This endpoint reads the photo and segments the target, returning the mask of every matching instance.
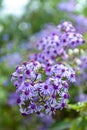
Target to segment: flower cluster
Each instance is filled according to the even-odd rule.
[[[60,25],[56,27],[58,27],[58,28],[62,33],[61,35],[60,33],[59,39],[60,43],[63,47],[70,48],[74,48],[81,45],[85,43],[85,42],[81,34],[77,33],[75,28],[74,27],[71,22],[66,22],[68,21],[64,22]]]
[[[58,35],[53,33],[53,34],[50,35],[42,38],[40,41],[41,42],[38,42],[37,46],[38,50],[41,50],[41,53],[35,54],[29,57],[31,59],[33,59],[39,61],[41,63],[43,63],[49,66],[50,65],[52,65],[57,57],[58,57],[64,53],[64,51],[63,46],[62,48],[59,44],[59,39]]]
[[[83,44],[84,44],[85,41],[83,39],[81,34],[73,32],[67,32],[69,33],[64,33],[64,34],[60,36],[60,41],[62,45],[68,48],[74,48]]]
[[[57,26],[57,27],[60,31],[67,32],[75,32],[76,30],[74,26],[73,26],[71,22],[66,21],[64,22]]]
[[[54,64],[55,62],[53,58],[51,60],[48,55],[46,55],[43,53],[37,53],[39,54],[36,53],[34,54],[33,54],[29,56],[29,60],[33,60],[31,59],[41,62],[39,63],[43,63],[47,66],[50,66]]]
[[[11,79],[16,87],[19,97],[17,100],[17,102],[20,108],[21,113],[24,114],[31,114],[36,113],[40,115],[43,113],[44,114],[48,114],[50,115],[54,113],[57,109],[61,109],[65,107],[66,101],[69,97],[68,90],[69,82],[74,82],[75,80],[75,73],[73,69],[67,67],[61,63],[59,63],[50,67],[46,67],[46,66],[36,61],[32,61],[30,62],[26,62],[16,68],[16,72],[13,73],[11,77]]]
[[[82,35],[76,32],[75,28],[74,27],[71,22],[63,22],[63,23],[57,26],[58,31],[57,33],[53,33],[49,35],[42,38],[37,44],[38,51],[39,49],[41,52],[37,54],[35,54],[29,57],[31,59],[33,59],[45,64],[50,65],[54,64],[56,59],[59,57],[61,57],[63,60],[63,57],[66,57],[66,53],[68,52],[66,52],[68,48],[74,48],[83,44],[84,44],[85,40],[84,42]]]
[[[17,90],[16,91],[19,96],[17,100],[17,102],[20,108],[20,111],[23,115],[37,113],[38,115],[42,115],[45,114],[50,115],[55,113],[57,109],[62,109],[66,106],[66,102],[69,97],[68,91],[69,83],[71,82],[75,82],[75,71],[71,68],[68,65],[68,67],[60,62],[58,64],[56,59],[66,56],[66,50],[69,48],[74,48],[78,46],[83,44],[84,42],[83,38],[81,34],[77,33],[71,22],[63,22],[63,23],[57,26],[58,31],[57,31],[42,38],[38,44],[36,41],[37,47],[40,52],[32,55],[30,57],[30,62],[25,62],[21,65],[16,67],[16,71],[11,75],[11,79],[16,87]]]

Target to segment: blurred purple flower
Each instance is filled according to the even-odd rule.
[[[78,93],[80,94],[76,97],[75,98],[76,101],[81,102],[87,102],[87,94],[85,94],[81,92],[82,93]]]
[[[12,42],[8,42],[7,45],[7,50],[11,50],[13,46],[13,43]]]
[[[9,35],[8,34],[4,34],[2,37],[3,42],[4,41],[7,41],[9,39]]]
[[[9,86],[10,81],[6,79],[5,78],[3,84],[6,88],[6,86]]]
[[[41,125],[39,129],[40,130],[49,130],[49,128],[54,122],[54,118],[53,120],[52,116],[45,116],[42,118],[40,118]]]
[[[14,93],[9,93],[8,100],[8,104],[9,106],[13,106],[17,104],[17,100],[18,96],[17,94],[13,92]]]
[[[87,86],[87,55],[82,56],[80,58],[80,62],[81,62],[78,67],[79,67],[80,74],[78,76],[77,74],[76,85],[80,86],[83,85]]]
[[[13,53],[11,54],[12,53],[7,54],[5,58],[5,62],[7,63],[7,66],[15,66],[20,63],[21,63],[22,59],[22,58],[18,52]]]
[[[76,25],[75,26],[77,30],[79,33],[83,33],[87,32],[87,18],[85,16],[81,15],[70,14],[71,19],[72,18]]]
[[[57,8],[62,11],[70,12],[74,12],[76,10],[75,1],[73,0],[69,0],[69,2],[62,2],[58,3],[58,7]]]

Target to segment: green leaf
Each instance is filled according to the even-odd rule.
[[[62,130],[69,129],[71,124],[70,121],[65,120],[61,122],[57,122],[52,126],[53,127],[49,129],[51,130]]]
[[[45,81],[46,81],[47,76],[46,75],[43,71],[42,76],[42,80]]]
[[[67,109],[71,109],[79,112],[82,114],[83,114],[87,115],[87,102],[82,102],[84,103],[72,104],[67,104]]]
[[[87,130],[87,120],[86,116],[84,117],[79,117],[73,121],[71,126],[70,130]]]

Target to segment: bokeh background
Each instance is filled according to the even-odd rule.
[[[55,29],[55,26],[59,24],[64,21],[71,21],[78,31],[82,34],[83,34],[85,41],[87,38],[87,0],[20,0],[22,1],[16,0],[0,0],[0,130],[87,130],[87,80],[85,79],[83,84],[78,85],[72,85],[69,91],[71,96],[70,99],[70,103],[75,105],[72,105],[72,109],[68,110],[66,109],[59,111],[58,110],[54,116],[53,114],[53,119],[49,119],[46,117],[42,119],[41,119],[34,115],[27,116],[25,117],[20,114],[19,109],[16,103],[17,96],[15,93],[15,88],[12,84],[10,80],[10,76],[12,72],[14,72],[16,66],[24,61],[28,61],[28,58],[31,53],[35,52],[35,48],[34,47],[35,41],[44,35],[45,35],[46,31],[50,33],[52,29]],[[85,45],[81,47],[80,48],[81,53],[78,55],[83,55],[83,53],[87,59],[87,53],[86,55],[87,47],[87,43],[85,43]],[[77,57],[77,52],[75,49],[74,52]],[[87,73],[87,67],[84,72]],[[86,67],[87,61],[86,63],[82,62],[84,63]],[[72,50],[69,51],[72,52]]]

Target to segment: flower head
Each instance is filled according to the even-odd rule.
[[[40,113],[49,114],[49,115],[54,114],[57,109],[63,109],[61,108],[65,107],[66,101],[69,97],[68,92],[68,87],[69,81],[72,82],[76,81],[75,80],[75,73],[73,69],[69,68],[68,68],[64,65],[60,63],[47,68],[48,67],[36,61],[30,61],[32,62],[27,62],[22,64],[22,65],[17,67],[15,72],[12,74],[11,79],[16,87],[17,90],[16,91],[19,97],[17,101],[18,104],[20,108],[20,111],[25,113],[26,114],[31,114],[36,113],[40,115]]]

